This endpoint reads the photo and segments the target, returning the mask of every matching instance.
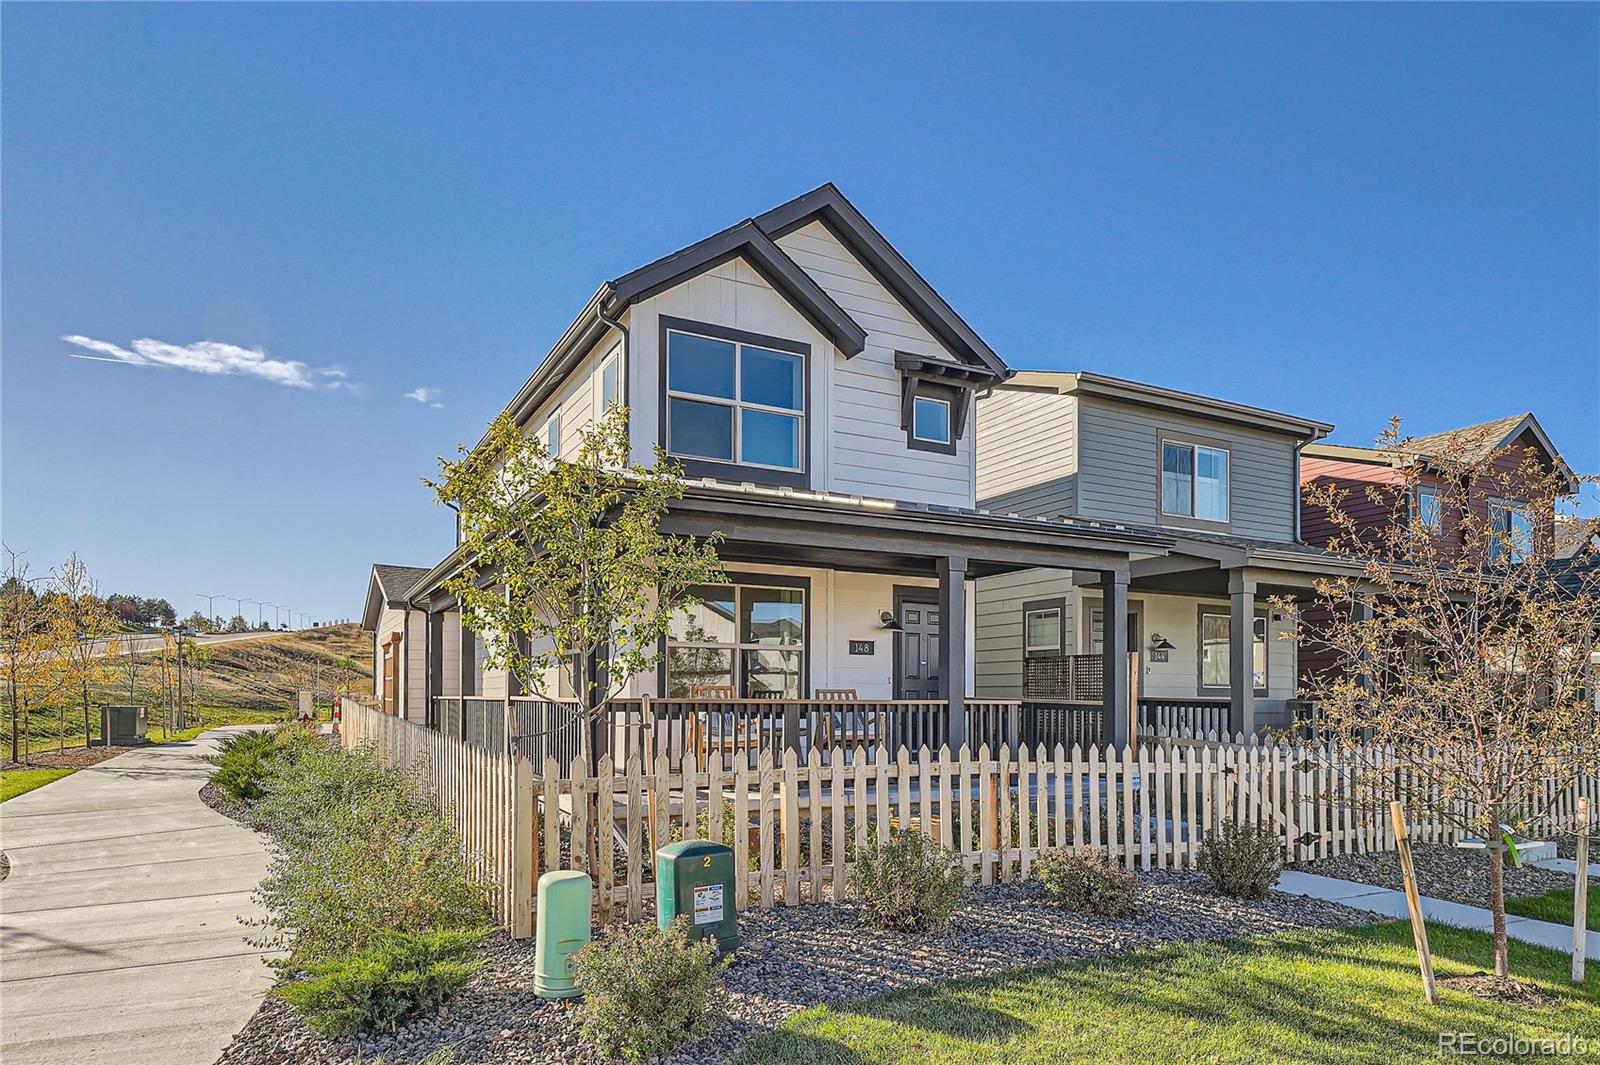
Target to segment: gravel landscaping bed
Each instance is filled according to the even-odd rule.
[[[1422,895],[1478,906],[1486,906],[1488,898],[1489,862],[1486,852],[1436,844],[1412,844],[1419,891]],[[1299,864],[1295,867],[1306,872],[1399,890],[1404,888],[1398,856],[1394,851],[1336,856]],[[1514,868],[1505,866],[1503,880],[1504,891],[1507,898],[1530,896],[1573,887],[1574,877],[1566,872],[1533,866]]]
[[[1153,872],[1139,875],[1145,892],[1140,912],[1121,921],[1082,916],[1049,906],[1037,881],[975,889],[951,929],[937,935],[913,936],[871,930],[858,923],[852,907],[820,904],[745,913],[740,918],[741,947],[724,976],[731,995],[729,1024],[666,1060],[675,1065],[721,1062],[751,1038],[802,1009],[950,978],[1054,960],[1112,955],[1163,944],[1244,937],[1291,930],[1369,924],[1373,916],[1330,903],[1276,893],[1261,902],[1246,902],[1214,894],[1205,878],[1193,873]],[[417,1062],[441,1046],[453,1045],[455,1063],[584,1063],[594,1061],[581,1042],[569,1003],[548,1002],[533,995],[533,942],[515,942],[499,934],[481,950],[487,966],[453,1002],[433,1015],[414,1020],[395,1033],[372,1039],[329,1040],[314,1036],[283,1003],[268,1000],[222,1056],[220,1065],[342,1065],[364,1061]]]
[[[214,784],[208,782],[200,789],[199,797],[206,806],[228,818],[250,827],[254,828],[248,817],[249,804],[229,797],[223,790]]]

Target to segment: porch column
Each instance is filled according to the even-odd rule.
[[[940,626],[939,643],[940,659],[939,696],[948,702],[947,743],[953,753],[967,740],[965,708],[967,590],[965,585],[968,559],[963,556],[949,556],[938,559]]]
[[[1129,682],[1127,632],[1129,571],[1125,568],[1100,572],[1099,584],[1102,594],[1103,623],[1102,627],[1103,713],[1107,723],[1106,736],[1111,747],[1124,749],[1133,739],[1130,731]]]
[[[465,625],[463,612],[463,621],[459,628],[460,644],[459,668],[460,672],[460,695],[464,697],[478,694],[477,687],[476,668],[475,633]]]
[[[1253,662],[1256,580],[1245,569],[1236,569],[1229,571],[1230,616],[1230,685],[1229,732],[1237,734],[1254,728],[1253,699],[1254,695]]]
[[[436,698],[443,694],[444,614],[430,611],[426,615],[427,653],[426,711],[424,719],[428,727],[435,729],[439,727]]]

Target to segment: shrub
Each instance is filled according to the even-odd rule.
[[[1262,831],[1253,826],[1227,821],[1222,824],[1218,833],[1207,835],[1200,848],[1198,868],[1209,876],[1217,890],[1228,895],[1245,899],[1262,899],[1277,882],[1282,868],[1282,845],[1274,833]]]
[[[251,730],[223,738],[216,753],[206,760],[216,767],[209,778],[231,798],[239,801],[254,802],[262,798],[266,783],[306,751],[325,744],[317,735],[296,724],[285,724],[269,730]]]
[[[857,900],[862,920],[876,927],[905,932],[924,932],[944,927],[958,908],[965,893],[962,864],[957,856],[914,830],[891,828],[885,840],[872,839],[856,853],[850,873],[850,890]]]
[[[324,746],[304,754],[267,784],[256,812],[277,843],[268,871],[256,892],[267,914],[261,924],[271,929],[261,946],[291,946],[290,956],[279,964],[296,969],[374,947],[385,934],[474,929],[486,924],[489,883],[462,850],[452,824],[435,810],[423,780],[413,772],[386,767],[369,747],[351,751]]]
[[[666,931],[646,924],[630,927],[609,938],[586,945],[573,956],[575,984],[584,996],[577,1010],[582,1033],[600,1055],[642,1061],[662,1055],[677,1045],[706,1035],[724,1019],[726,994],[720,979],[721,964],[715,961],[713,940],[690,940],[688,918],[679,916]]]
[[[1051,900],[1058,905],[1076,912],[1114,918],[1132,915],[1139,906],[1139,883],[1134,875],[1113,865],[1103,853],[1086,848],[1075,852],[1067,851],[1041,856],[1036,863],[1037,874]]]
[[[368,949],[351,955],[309,964],[304,974],[277,987],[270,993],[294,1006],[313,1030],[325,1035],[345,1035],[391,1030],[410,1016],[433,1008],[453,995],[483,964],[472,957],[473,950],[487,929],[388,934]]]

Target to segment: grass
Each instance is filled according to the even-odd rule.
[[[1572,925],[1574,906],[1574,889],[1560,889],[1541,895],[1523,897],[1506,900],[1506,911],[1510,914],[1551,922],[1567,926]],[[1600,930],[1600,892],[1595,884],[1591,884],[1587,893],[1587,909],[1586,927],[1591,930]]]
[[[0,803],[33,790],[76,771],[72,769],[29,769],[12,771],[0,772]]]
[[[1145,1062],[1182,1060],[1216,1062],[1437,1062],[1442,1031],[1555,1040],[1570,1033],[1600,1047],[1600,976],[1591,976],[1580,989],[1568,982],[1569,958],[1556,952],[1513,943],[1512,974],[1556,994],[1560,1002],[1540,1010],[1491,1002],[1441,987],[1437,1007],[1424,1004],[1408,924],[1394,923],[1340,931],[1293,933],[1234,943],[1182,945],[1087,962],[1069,962],[956,981],[867,1000],[808,1010],[751,1043],[735,1060],[740,1065],[865,1065],[871,1063]],[[1436,970],[1442,978],[1491,968],[1488,935],[1437,926],[1429,929]]]

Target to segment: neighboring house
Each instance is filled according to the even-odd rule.
[[[664,524],[668,533],[726,535],[720,553],[734,583],[701,592],[705,606],[681,619],[655,676],[635,678],[626,695],[684,699],[701,687],[729,687],[741,698],[797,701],[824,691],[841,703],[903,699],[931,705],[938,725],[923,738],[959,742],[969,735],[966,701],[973,695],[973,583],[1044,566],[1090,574],[1109,588],[1112,616],[1123,615],[1130,562],[1164,555],[1170,540],[1164,529],[1136,530],[1070,516],[1001,516],[978,511],[972,396],[1005,383],[1013,372],[834,186],[826,185],[601,285],[508,404],[517,421],[544,435],[558,456],[611,403],[628,405],[634,457],[647,463],[658,445],[684,464],[690,483]],[[521,698],[515,679],[485,669],[443,583],[459,565],[454,553],[415,580],[374,575],[366,622],[398,663],[397,712],[431,724],[449,700]],[[1110,667],[1093,699],[1116,736],[1125,735],[1126,673]],[[1115,640],[1101,657],[1119,663]]]
[[[1173,545],[1166,554],[1131,560],[1126,630],[1107,625],[1098,584],[1062,567],[993,575],[977,582],[976,692],[981,698],[1039,698],[1054,690],[1074,655],[1101,653],[1113,640],[1132,653],[1142,720],[1148,723],[1249,732],[1291,723],[1299,675],[1291,624],[1269,605],[1269,596],[1306,600],[1316,576],[1354,570],[1304,542],[1300,536],[1299,469],[1302,450],[1332,429],[1322,422],[1091,373],[1020,372],[978,399],[977,486],[981,509],[1112,523],[1132,534],[1165,536]]]
[[[1408,439],[1391,449],[1313,443],[1304,450],[1300,478],[1305,489],[1332,484],[1344,493],[1342,506],[1363,531],[1387,528],[1399,511],[1397,494],[1405,489],[1408,467],[1421,463],[1408,512],[1417,514],[1436,530],[1442,548],[1449,553],[1460,550],[1460,515],[1448,513],[1444,475],[1428,464],[1432,458],[1446,453],[1464,462],[1480,462],[1493,456],[1494,467],[1515,476],[1531,457],[1543,474],[1556,469],[1567,477],[1569,493],[1577,490],[1576,479],[1532,413],[1522,413],[1484,423]],[[1465,494],[1472,514],[1513,538],[1556,536],[1554,514],[1533,512],[1515,490],[1505,492],[1474,486]],[[1325,546],[1336,533],[1326,511],[1308,499],[1302,502],[1302,530],[1307,543]]]
[[[1306,542],[1326,547],[1338,532],[1325,507],[1309,499],[1310,490],[1331,485],[1342,493],[1341,506],[1345,515],[1354,519],[1357,534],[1378,533],[1415,513],[1435,531],[1442,554],[1455,558],[1462,549],[1461,515],[1445,504],[1448,498],[1465,499],[1470,512],[1505,538],[1493,540],[1494,548],[1512,550],[1530,537],[1561,539],[1554,514],[1526,506],[1529,496],[1539,494],[1531,485],[1527,493],[1472,486],[1452,494],[1443,474],[1430,461],[1445,453],[1460,462],[1477,463],[1493,458],[1493,466],[1515,480],[1531,457],[1541,475],[1556,470],[1568,479],[1568,492],[1576,492],[1578,482],[1533,414],[1524,412],[1492,421],[1407,439],[1393,449],[1316,443],[1303,448],[1300,477],[1303,488],[1301,527]],[[1333,655],[1310,638],[1300,661],[1302,674],[1311,675],[1334,668]],[[1313,611],[1304,618],[1308,633],[1314,634],[1326,615]],[[1572,554],[1581,546],[1582,536],[1567,532]],[[1410,490],[1410,500],[1399,498]]]
[[[422,655],[423,614],[408,605],[407,595],[428,572],[427,568],[374,564],[371,570],[362,618],[362,628],[373,633],[373,663],[374,693],[387,713],[397,713],[405,705],[407,692],[414,699],[425,698],[424,681],[426,663]]]

